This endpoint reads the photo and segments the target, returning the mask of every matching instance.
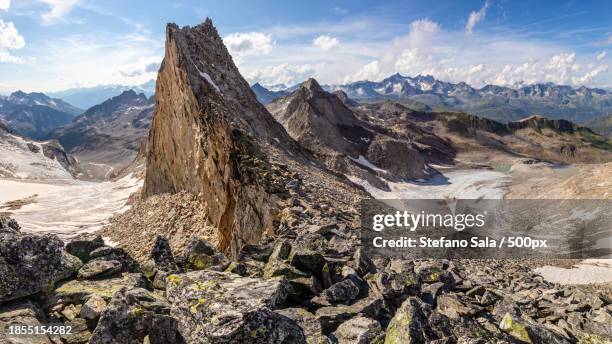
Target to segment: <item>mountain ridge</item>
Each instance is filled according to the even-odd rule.
[[[562,118],[581,123],[585,123],[612,110],[612,92],[600,88],[574,87],[549,83],[538,83],[526,85],[519,85],[515,88],[505,86],[487,85],[477,89],[464,82],[452,83],[439,80],[430,75],[404,76],[398,73],[378,81],[363,80],[350,83],[321,86],[329,92],[340,90],[346,93],[349,98],[362,102],[372,102],[386,99],[417,102],[441,111],[464,111],[506,122],[526,117],[536,113],[542,113],[549,117],[556,119]],[[295,86],[285,89],[290,92]]]
[[[36,92],[28,93],[17,91],[6,97],[0,98],[0,119],[17,134],[39,140],[44,140],[48,138],[51,131],[58,127],[70,122],[76,115],[80,114],[82,110],[58,98],[52,98],[43,93]]]

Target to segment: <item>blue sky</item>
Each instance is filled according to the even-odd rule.
[[[476,1],[262,1],[188,1],[0,0],[0,92],[5,93],[20,89],[28,91],[56,91],[68,88],[112,83],[135,85],[153,79],[163,55],[165,23],[172,22],[182,25],[196,25],[208,16],[213,19],[241,71],[249,81],[271,85],[280,83],[293,84],[313,75],[323,83],[340,83],[364,79],[379,80],[398,71],[406,75],[429,74],[446,81],[464,81],[479,87],[489,83],[505,85],[548,81],[576,86],[612,87],[612,1],[508,1],[504,0]]]

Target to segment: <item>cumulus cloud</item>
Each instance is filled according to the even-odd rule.
[[[139,62],[132,65],[128,65],[123,69],[119,71],[119,74],[124,77],[128,77],[131,78],[140,76],[151,73],[156,73],[159,69],[162,60],[158,57],[148,57],[140,60]]]
[[[443,31],[437,23],[427,19],[421,19],[410,24],[410,29],[407,35],[398,37],[381,49],[382,53],[373,60],[364,64],[355,72],[343,78],[343,83],[366,79],[376,81],[398,72],[404,75],[432,75],[439,79],[452,82],[464,81],[475,87],[481,87],[487,84],[514,86],[526,83],[550,82],[575,86],[604,84],[609,67],[600,63],[607,56],[603,53],[598,54],[596,63],[587,55],[580,57],[575,53],[553,45],[543,45],[526,40],[502,38],[485,34],[477,40],[466,40],[463,32]]]
[[[486,15],[487,10],[490,4],[489,0],[487,0],[480,9],[481,10],[476,11],[472,11],[469,16],[468,19],[465,29],[466,34],[471,35],[476,24],[484,19]]]
[[[320,35],[313,40],[313,45],[318,48],[326,51],[331,49],[335,47],[339,44],[339,40],[337,38],[327,35]]]
[[[250,55],[261,55],[269,53],[272,49],[274,43],[270,35],[259,32],[250,32],[246,33],[234,33],[222,38],[229,51],[233,57],[238,58]]]
[[[586,72],[583,76],[579,77],[573,77],[572,80],[575,85],[582,85],[586,84],[590,82],[599,75],[608,71],[608,66],[606,65],[599,65],[601,66],[592,67],[592,69]]]
[[[347,82],[367,79],[374,80],[383,78],[398,71],[404,70],[407,68],[411,70],[425,69],[431,66],[433,62],[433,58],[428,47],[431,46],[440,30],[439,24],[426,18],[418,20],[412,22],[409,27],[409,33],[405,36],[396,38],[392,41],[391,46],[382,57],[381,59],[367,64],[354,74],[347,76],[344,81]]]
[[[77,4],[79,0],[37,0],[40,2],[48,6],[51,9],[47,12],[43,13],[41,17],[44,24],[48,25],[53,24],[63,19],[73,8]]]
[[[8,10],[10,6],[10,0],[0,0],[0,10]]]
[[[596,59],[597,61],[601,61],[607,56],[607,52],[603,51],[604,52],[601,52],[596,55]]]
[[[17,63],[23,62],[21,58],[11,55],[10,50],[19,50],[25,46],[25,42],[24,37],[20,35],[12,22],[5,22],[0,18],[0,62],[4,62]]]
[[[325,65],[321,63],[317,64],[304,64],[300,65],[284,63],[276,66],[270,66],[252,71],[247,73],[246,76],[249,81],[253,83],[258,82],[264,85],[272,85],[277,84],[294,85],[316,75],[317,71]]]

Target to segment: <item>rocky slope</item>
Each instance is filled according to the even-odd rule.
[[[592,129],[596,132],[602,135],[607,137],[612,138],[612,114],[598,118],[588,123],[587,126]]]
[[[51,136],[59,141],[66,149],[70,153],[78,158],[87,174],[95,178],[104,178],[109,176],[109,172],[123,168],[134,160],[143,142],[147,136],[151,121],[155,102],[154,97],[147,97],[142,93],[138,94],[132,90],[128,90],[89,109],[68,124],[54,131]]]
[[[0,339],[3,343],[232,343],[468,343],[606,343],[612,340],[610,292],[551,284],[519,263],[497,262],[430,260],[407,261],[383,259],[372,260],[354,247],[350,230],[338,224],[312,227],[294,240],[284,237],[271,242],[243,246],[236,258],[230,259],[204,240],[192,236],[181,254],[174,253],[165,237],[157,237],[140,264],[122,249],[106,246],[100,236],[88,234],[76,238],[65,245],[53,235],[38,236],[21,232],[17,222],[0,217],[0,259],[4,264],[0,264],[0,325],[41,325],[72,326],[71,334],[16,336],[1,332]]]
[[[462,150],[468,150],[481,147],[491,148],[511,154],[554,162],[567,163],[600,163],[612,161],[612,140],[597,134],[587,128],[565,120],[553,120],[540,116],[532,116],[519,121],[513,121],[505,124],[463,113],[438,113],[434,131],[443,132],[453,137],[456,145]]]
[[[5,122],[6,125],[17,134],[35,139],[47,139],[51,131],[71,121],[81,110],[59,99],[53,99],[41,93],[26,93],[18,91],[5,98],[0,98],[0,120]]]
[[[305,189],[304,201],[316,197],[337,203],[338,209],[350,209],[364,193],[357,190],[346,180],[333,176],[292,140],[283,128],[256,99],[248,84],[239,73],[212,23],[208,21],[193,28],[168,25],[166,33],[166,53],[158,75],[155,110],[148,141],[146,177],[143,194],[146,198],[158,194],[185,191],[195,194],[207,209],[210,223],[216,230],[213,240],[221,250],[235,256],[244,244],[258,242],[264,233],[274,233],[281,221],[279,205],[292,202],[286,188],[297,188],[301,185],[320,185],[320,188]]]
[[[376,178],[366,175],[371,174],[390,180],[420,179],[430,177],[435,171],[428,165],[432,163],[452,163],[454,153],[449,143],[414,126],[394,131],[380,125],[370,123],[366,117],[362,120],[345,104],[356,105],[344,93],[334,94],[324,91],[315,79],[309,79],[298,89],[286,97],[280,98],[267,105],[268,109],[286,129],[290,135],[319,159],[325,162],[329,168],[340,173],[354,175],[376,182]]]
[[[610,139],[600,135],[585,127],[566,120],[549,119],[542,116],[533,116],[517,121],[512,121],[504,123],[470,114],[457,112],[430,112],[416,111],[394,101],[384,101],[376,103],[355,105],[351,107],[361,119],[389,129],[403,131],[402,127],[417,127],[427,133],[446,139],[457,153],[475,155],[487,151],[510,157],[519,157],[566,163],[595,163],[612,161],[612,148]]]

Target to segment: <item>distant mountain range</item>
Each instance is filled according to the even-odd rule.
[[[54,129],[70,122],[74,117],[82,112],[82,110],[60,99],[50,97],[42,93],[25,93],[21,91],[17,91],[6,97],[0,97],[0,120],[4,122],[11,130],[20,135],[29,137],[39,140],[48,138],[49,133]]]
[[[80,108],[86,109],[103,102],[111,98],[120,95],[123,91],[133,90],[138,93],[142,93],[149,97],[155,94],[155,80],[151,80],[143,84],[135,86],[117,85],[101,85],[93,87],[74,88],[58,92],[54,92],[48,93],[50,96],[60,98]]]
[[[340,85],[323,85],[323,89],[330,91],[343,90],[349,98],[365,103],[374,102],[386,99],[391,99],[418,110],[430,109],[444,111],[463,111],[501,121],[506,122],[524,118],[533,114],[541,114],[551,118],[566,119],[581,123],[585,123],[612,112],[612,93],[603,89],[582,87],[576,88],[549,83],[526,85],[514,88],[490,85],[477,89],[464,82],[452,83],[438,80],[431,76],[423,76],[409,77],[395,74],[379,82],[361,81]],[[279,91],[270,91],[261,85],[257,84],[252,87],[259,100],[265,104],[295,89],[295,87]]]
[[[79,160],[85,173],[91,178],[105,178],[109,172],[124,167],[134,160],[148,132],[151,123],[155,102],[154,96],[148,97],[143,93],[137,93],[133,90],[127,90],[118,95],[90,108],[71,122],[62,127],[56,129],[50,136],[60,142],[67,152],[76,156]]]

